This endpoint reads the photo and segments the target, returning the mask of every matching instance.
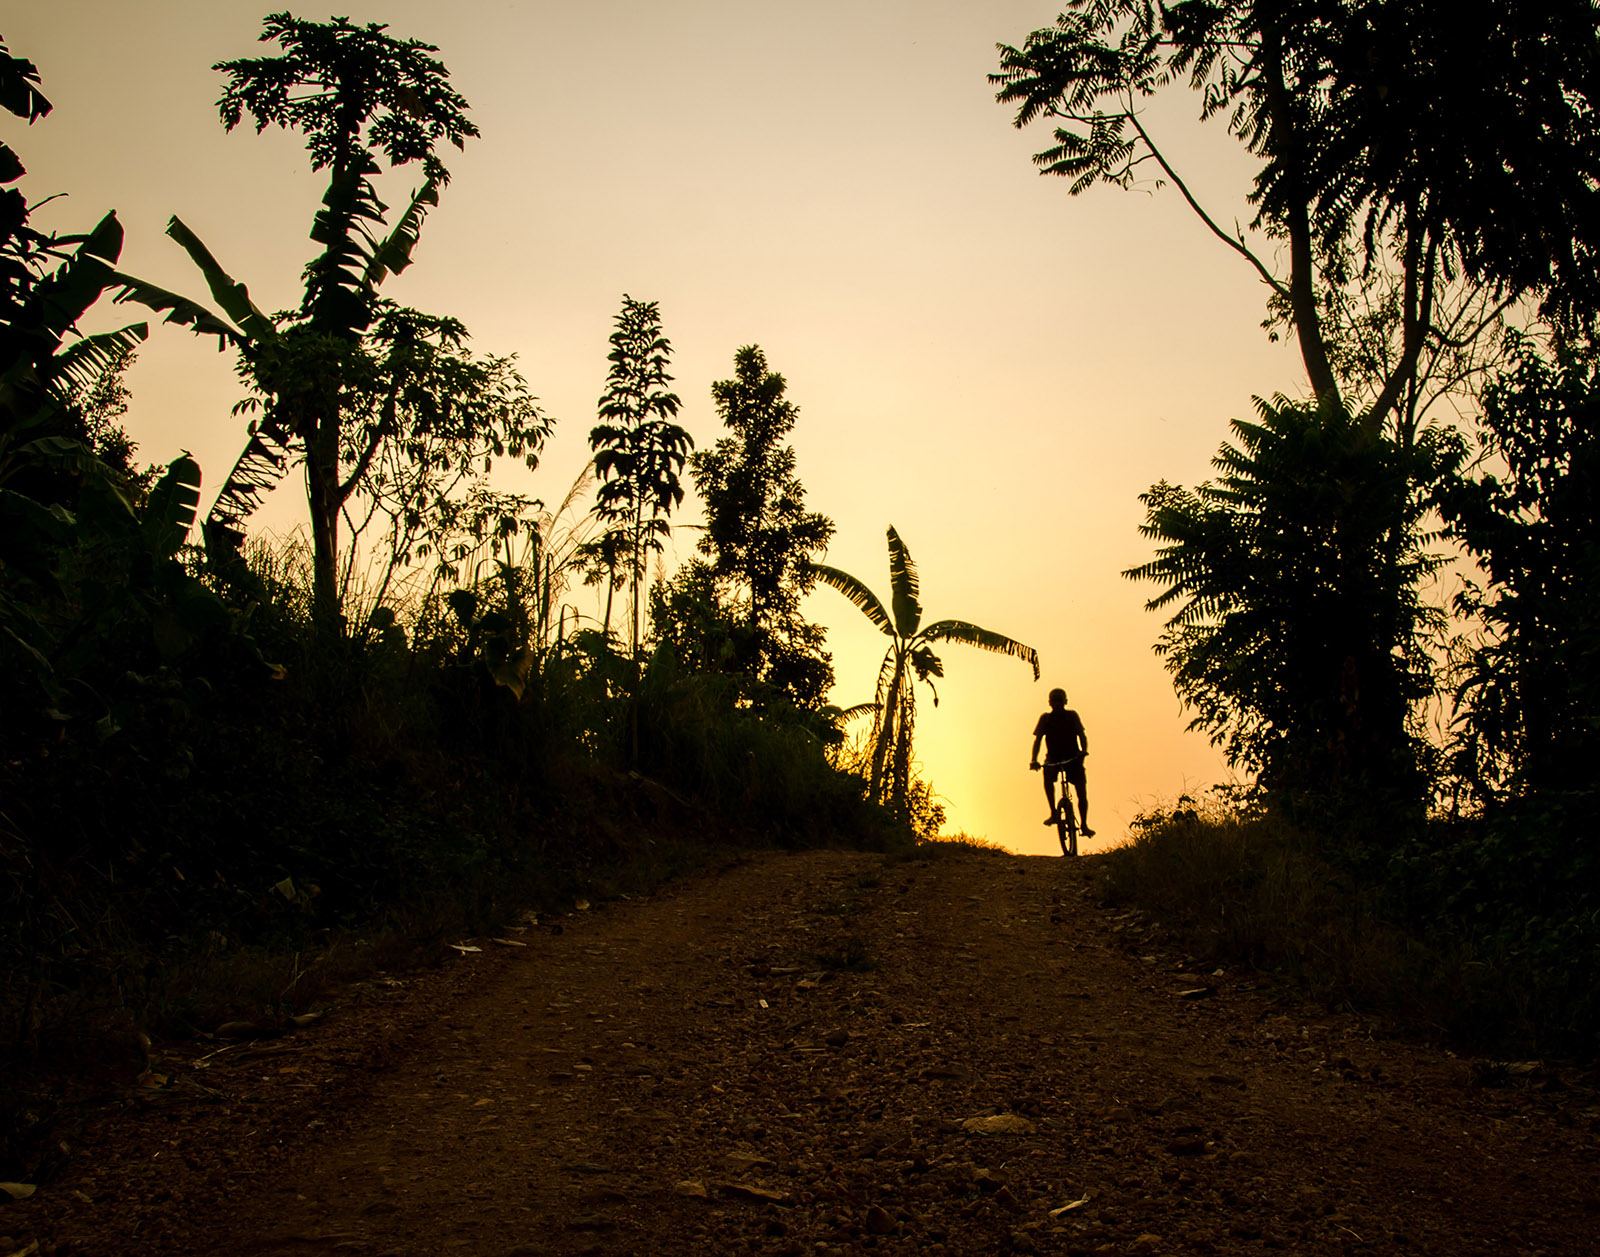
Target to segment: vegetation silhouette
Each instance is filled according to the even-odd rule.
[[[32,227],[19,155],[0,144],[0,710],[0,1033],[18,1060],[45,1055],[67,1030],[122,1037],[297,1012],[322,989],[300,960],[387,939],[435,941],[595,887],[648,885],[719,842],[905,844],[938,813],[913,767],[916,682],[942,677],[941,641],[1039,662],[1032,648],[962,620],[923,621],[915,564],[889,528],[891,600],[821,562],[833,525],[807,506],[787,437],[798,413],[759,348],[746,345],[711,392],[727,435],[691,458],[657,305],[623,297],[592,445],[597,512],[495,491],[482,468],[505,455],[536,463],[552,427],[509,358],[472,354],[462,322],[388,301],[382,285],[407,267],[448,174],[438,152],[478,134],[434,47],[340,19],[315,24],[278,12],[263,24],[279,55],[223,62],[222,122],[296,130],[328,181],[298,308],[268,315],[179,218],[167,228],[208,284],[210,307],[117,271],[123,231],[113,213],[82,234],[49,236]],[[1185,862],[1211,880],[1176,883],[1203,939],[1211,904],[1243,902],[1229,925],[1260,920],[1271,887],[1297,883],[1289,928],[1228,944],[1253,964],[1310,967],[1336,925],[1403,937],[1394,954],[1459,962],[1460,989],[1532,1047],[1593,1047],[1600,1030],[1600,907],[1594,888],[1595,322],[1595,22],[1592,4],[1322,5],[1072,0],[1055,26],[1002,53],[996,85],[1022,126],[1047,116],[1062,124],[1039,165],[1084,189],[1135,183],[1149,162],[1269,285],[1268,329],[1298,338],[1310,397],[1264,403],[1218,452],[1215,479],[1191,491],[1161,483],[1143,497],[1155,557],[1127,574],[1160,586],[1150,606],[1170,615],[1158,646],[1195,720],[1261,788],[1220,819],[1185,807],[1149,819],[1116,891],[1137,898]],[[188,455],[140,472],[117,418],[143,323],[84,337],[77,326],[104,295],[144,304],[239,355],[255,424],[210,513],[206,552],[187,544],[201,504],[201,470]],[[1286,275],[1199,205],[1139,112],[1147,98],[1183,80],[1258,160],[1255,226],[1287,249]],[[843,591],[888,638],[863,772],[841,772],[824,634],[798,616],[799,599],[817,580]],[[249,513],[298,457],[306,465],[309,544],[246,536]],[[1466,632],[1442,658],[1443,622],[1426,595],[1447,536],[1481,564],[1482,578],[1455,605]],[[707,505],[698,558],[650,587],[689,468]],[[50,114],[37,68],[0,46],[0,104],[31,125]],[[608,582],[605,619],[580,623],[564,592],[585,560]],[[1482,405],[1478,464],[1436,416],[1440,400]],[[1458,705],[1448,746],[1422,737],[1422,716],[1452,689]],[[378,198],[382,175],[408,165],[421,179],[396,216]],[[631,606],[627,654],[613,640],[610,600],[625,572]],[[17,1112],[0,1102],[0,1161],[11,1164]]]
[[[662,400],[667,347],[654,305],[630,303],[601,417],[624,434],[602,465],[630,565],[636,616],[629,658],[564,600],[600,520],[577,505],[595,481],[588,469],[556,509],[484,484],[481,464],[508,453],[533,460],[550,428],[509,359],[472,356],[459,321],[407,310],[378,296],[378,283],[404,266],[444,174],[432,146],[474,135],[431,47],[337,20],[320,25],[273,14],[265,29],[285,55],[225,64],[224,121],[299,128],[329,181],[301,309],[268,317],[179,220],[168,229],[201,268],[219,312],[116,270],[122,230],[111,214],[85,235],[47,236],[32,229],[17,154],[0,147],[0,698],[0,1024],[8,1080],[73,1036],[125,1044],[243,1016],[271,1022],[299,1012],[342,978],[462,931],[491,929],[532,907],[646,885],[709,859],[722,843],[908,845],[911,829],[865,799],[865,782],[832,762],[840,715],[822,699],[754,702],[749,680],[702,667],[638,621],[647,553],[665,537],[690,443]],[[200,504],[200,469],[189,456],[140,472],[118,421],[127,393],[122,376],[146,325],[82,337],[75,326],[103,295],[141,302],[236,351],[260,412],[249,447],[219,496],[204,550],[189,544]],[[310,542],[242,535],[248,510],[297,455],[308,463]],[[759,623],[793,648],[805,678],[827,674],[821,642],[782,620],[799,569],[791,557]],[[41,1132],[8,1086],[0,1089],[0,1165],[33,1164]],[[50,112],[35,67],[0,52],[0,104],[33,121]],[[391,228],[374,189],[383,163],[422,162],[426,182]],[[790,465],[768,485],[788,502],[803,493]],[[783,468],[783,455],[757,441],[750,456]]]
[[[630,596],[630,658],[638,657],[644,606],[641,594],[649,554],[659,554],[670,531],[669,515],[685,496],[680,476],[694,443],[686,430],[672,421],[682,404],[677,394],[666,390],[672,378],[667,368],[672,346],[662,333],[658,302],[638,302],[625,294],[612,337],[607,387],[599,402],[600,424],[591,429],[590,442],[598,488],[593,510],[605,529],[588,551],[607,581],[605,629],[609,633],[612,597],[619,571],[625,572]]]
[[[1461,612],[1482,617],[1492,634],[1472,651],[1459,689],[1467,718],[1458,745],[1460,774],[1483,796],[1586,793],[1600,759],[1593,713],[1600,708],[1600,673],[1592,646],[1600,624],[1600,524],[1595,505],[1600,474],[1600,354],[1592,343],[1541,345],[1524,336],[1514,343],[1514,359],[1484,392],[1479,478],[1452,480],[1442,487],[1439,504],[1454,534],[1477,559],[1486,579],[1463,590],[1457,602]]]
[[[1054,24],[1001,51],[993,83],[1019,128],[1050,119],[1054,142],[1033,159],[1080,194],[1099,184],[1172,183],[1204,225],[1269,286],[1267,330],[1296,336],[1310,391],[1306,401],[1264,401],[1213,459],[1218,477],[1191,491],[1161,481],[1142,497],[1156,557],[1124,574],[1162,586],[1148,607],[1170,614],[1157,645],[1193,718],[1251,778],[1222,812],[1183,807],[1143,818],[1119,893],[1208,920],[1196,930],[1231,930],[1207,914],[1224,901],[1185,871],[1234,858],[1247,882],[1257,868],[1290,869],[1323,891],[1314,913],[1348,897],[1350,929],[1376,918],[1472,987],[1459,1000],[1523,1042],[1592,1046],[1600,1027],[1592,841],[1577,834],[1599,783],[1582,709],[1589,691],[1590,584],[1597,565],[1588,431],[1597,336],[1600,134],[1594,127],[1600,24],[1587,1],[1411,4],[1070,0]],[[1230,231],[1200,202],[1151,128],[1146,101],[1185,87],[1256,159],[1251,227],[1288,256],[1282,275],[1236,224]],[[1483,567],[1446,618],[1429,584],[1444,575],[1452,544]],[[1310,969],[1322,943],[1291,949],[1286,929],[1249,959]],[[1450,412],[1481,415],[1479,458],[1471,464]],[[1425,737],[1429,715],[1455,700],[1449,739]]]
[[[1600,195],[1588,158],[1595,142],[1589,102],[1594,87],[1594,12],[1587,0],[1559,0],[1553,5],[1501,0],[1464,10],[1449,0],[1390,6],[1352,1],[1310,6],[1287,1],[1191,0],[1163,6],[1145,0],[1068,0],[1054,26],[1031,32],[1021,47],[1000,44],[1000,71],[990,76],[1019,128],[1043,118],[1056,122],[1053,145],[1034,156],[1042,172],[1071,179],[1074,196],[1101,182],[1124,189],[1136,185],[1148,161],[1170,182],[1222,244],[1240,254],[1268,286],[1276,325],[1293,329],[1317,403],[1356,415],[1364,439],[1373,439],[1390,424],[1404,444],[1422,420],[1419,369],[1441,340],[1473,340],[1486,329],[1451,318],[1466,307],[1443,298],[1456,276],[1488,286],[1493,313],[1523,294],[1538,294],[1551,318],[1581,320],[1595,308]],[[1148,127],[1139,105],[1176,84],[1183,83],[1201,98],[1200,118],[1219,118],[1260,163],[1251,195],[1257,214],[1251,225],[1288,244],[1289,270],[1285,278],[1270,266],[1244,240],[1242,230],[1226,231],[1193,194]],[[1339,373],[1338,368],[1364,365],[1345,351],[1378,330],[1390,343],[1365,356],[1366,371]],[[1346,398],[1352,384],[1367,385],[1358,398]]]
[[[755,702],[760,692],[807,710],[822,707],[832,686],[833,673],[823,630],[801,618],[798,605],[817,579],[808,564],[823,555],[835,529],[830,519],[805,507],[805,488],[795,473],[796,457],[792,446],[782,443],[797,419],[799,408],[787,399],[784,377],[768,370],[765,354],[753,344],[735,352],[735,377],[712,383],[712,394],[720,418],[732,434],[693,454],[690,467],[706,519],[697,547],[700,557],[684,565],[665,591],[656,626],[699,655],[705,668],[736,672],[751,679]],[[718,635],[714,646],[705,639],[709,629]]]
[[[885,802],[894,813],[903,816],[908,812],[912,781],[912,752],[916,711],[915,682],[928,683],[937,706],[937,693],[930,679],[944,676],[943,663],[930,647],[941,642],[958,643],[1021,659],[1032,667],[1035,681],[1040,676],[1036,650],[1009,637],[962,620],[944,619],[923,626],[918,575],[910,553],[892,525],[887,531],[892,598],[888,608],[861,580],[836,568],[817,563],[809,566],[816,579],[844,594],[891,641],[880,667],[873,708],[868,799]]]
[[[265,19],[261,41],[279,43],[283,55],[218,63],[228,80],[218,107],[229,131],[249,116],[258,133],[273,125],[304,134],[313,170],[328,170],[328,185],[309,237],[323,249],[306,267],[300,309],[267,316],[180,218],[167,228],[201,271],[224,319],[179,296],[130,280],[122,295],[169,311],[168,317],[237,350],[252,395],[235,410],[260,413],[243,452],[218,493],[207,520],[207,542],[223,550],[241,540],[243,522],[298,456],[304,463],[312,545],[316,615],[325,629],[342,631],[341,609],[352,566],[340,573],[340,521],[347,525],[351,562],[361,532],[376,513],[387,518],[390,555],[403,563],[443,549],[452,523],[475,531],[516,512],[487,494],[478,470],[494,456],[509,454],[534,467],[550,427],[509,358],[477,358],[465,349],[466,331],[459,321],[404,308],[378,295],[384,280],[408,268],[426,216],[450,178],[435,149],[442,140],[461,148],[477,132],[432,45],[391,37],[383,24],[314,23],[280,12]],[[391,229],[374,182],[384,166],[420,163],[424,179]],[[479,505],[464,516],[455,499],[465,485]],[[352,518],[348,507],[357,496],[365,499],[364,519]]]
[[[1429,427],[1409,449],[1383,436],[1368,442],[1352,417],[1283,400],[1258,404],[1259,422],[1233,422],[1239,445],[1224,445],[1213,462],[1220,475],[1192,492],[1161,483],[1141,497],[1148,515],[1140,532],[1161,545],[1154,559],[1123,574],[1165,587],[1146,606],[1170,614],[1157,648],[1193,716],[1189,725],[1224,747],[1229,763],[1283,794],[1341,795],[1389,814],[1416,806],[1425,793],[1425,751],[1407,725],[1412,708],[1435,693],[1434,663],[1426,644],[1442,627],[1443,615],[1423,600],[1424,585],[1448,560],[1444,551],[1429,551],[1423,526],[1433,491],[1459,467],[1463,448],[1453,433]]]

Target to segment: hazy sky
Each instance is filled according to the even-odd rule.
[[[332,10],[437,45],[483,136],[445,157],[454,179],[425,229],[413,269],[384,288],[397,301],[464,320],[480,352],[513,353],[558,427],[539,471],[507,483],[558,500],[582,467],[606,368],[607,338],[623,293],[661,303],[686,425],[703,446],[722,432],[708,393],[743,344],[760,344],[802,411],[793,439],[810,503],[838,525],[828,559],[888,596],[885,528],[894,524],[918,561],[927,616],[967,618],[1036,646],[1044,668],[1038,684],[1020,661],[950,646],[937,709],[923,690],[917,729],[919,760],[959,828],[1028,853],[1051,849],[1037,777],[1026,770],[1030,732],[1051,685],[1062,685],[1088,725],[1095,847],[1117,838],[1140,808],[1227,778],[1219,756],[1193,734],[1151,647],[1160,626],[1122,570],[1148,559],[1137,495],[1159,478],[1193,485],[1254,395],[1303,391],[1297,356],[1261,332],[1265,292],[1251,271],[1204,230],[1172,189],[1068,195],[1066,181],[1038,176],[1029,160],[1048,131],[1015,132],[987,81],[998,42],[1017,43],[1056,14],[1048,0],[811,0],[592,0],[588,3],[366,0]],[[205,286],[162,227],[179,214],[267,310],[297,303],[311,220],[323,188],[294,136],[221,129],[215,61],[276,51],[255,41],[268,5],[230,0],[56,0],[10,8],[0,36],[40,67],[55,112],[34,127],[0,121],[30,172],[23,185],[31,200],[66,192],[40,216],[45,226],[84,230],[113,207],[127,228],[124,269],[200,298]],[[231,359],[184,331],[156,327],[133,372],[129,429],[150,462],[192,450],[214,490],[245,441]],[[1221,221],[1248,220],[1249,159],[1218,129],[1194,125],[1195,100],[1181,92],[1150,114],[1185,177]],[[869,700],[884,641],[838,593],[819,588],[806,611],[830,628],[841,705]],[[270,500],[261,518],[282,527],[303,510],[298,476]],[[401,204],[418,175],[403,168],[381,190]]]

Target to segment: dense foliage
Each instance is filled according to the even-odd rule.
[[[627,301],[617,327],[595,463],[556,509],[493,489],[482,477],[502,454],[534,461],[551,427],[509,358],[470,354],[460,322],[407,309],[378,295],[378,284],[407,265],[424,214],[446,179],[432,148],[475,134],[430,47],[339,19],[320,25],[278,14],[265,27],[284,55],[224,64],[223,121],[287,126],[305,135],[313,166],[331,172],[300,309],[268,317],[180,220],[168,228],[203,274],[218,312],[114,270],[123,236],[113,214],[83,235],[50,237],[33,230],[16,153],[0,147],[0,724],[0,1032],[14,1051],[35,1055],[60,1032],[203,1029],[228,1015],[281,1017],[318,987],[304,973],[344,936],[389,931],[412,941],[486,925],[644,862],[660,866],[717,842],[896,844],[911,836],[829,757],[838,718],[815,685],[807,703],[752,704],[748,686],[642,629],[646,557],[660,549],[691,443],[665,385],[668,349],[654,304]],[[128,397],[122,374],[146,326],[83,337],[75,325],[102,295],[144,303],[236,350],[257,416],[245,453],[223,485],[198,547],[201,470],[190,456],[141,472],[118,420]],[[626,655],[566,600],[597,530],[634,594],[634,638]],[[307,469],[310,540],[268,543],[246,536],[248,513],[297,457]],[[0,104],[30,122],[49,114],[36,68],[0,49]],[[392,227],[374,189],[382,164],[422,163],[426,181]],[[293,978],[228,979],[261,950],[294,958]],[[10,1164],[11,1095],[0,1094],[0,1172]],[[804,496],[791,462],[774,483],[789,501]],[[783,599],[764,604],[765,624],[781,637]],[[576,505],[599,479],[598,518]],[[792,556],[778,581],[785,592],[799,579]],[[798,637],[823,663],[820,635]]]
[[[704,507],[705,523],[697,549],[706,558],[693,560],[652,597],[655,630],[672,642],[683,660],[694,659],[698,668],[741,676],[749,682],[751,700],[762,704],[770,698],[810,710],[823,705],[834,677],[822,629],[799,616],[799,602],[816,580],[808,564],[822,556],[833,533],[833,523],[819,512],[807,511],[793,448],[781,443],[794,426],[799,409],[787,399],[784,377],[768,370],[765,356],[757,346],[746,346],[735,353],[735,377],[711,385],[719,415],[731,434],[691,456],[691,471]]]
[[[1600,758],[1600,595],[1600,357],[1593,348],[1557,341],[1546,350],[1523,338],[1512,361],[1484,393],[1482,474],[1446,485],[1440,504],[1455,534],[1478,561],[1488,583],[1462,593],[1461,611],[1483,618],[1487,635],[1471,656],[1461,691],[1467,714],[1458,768],[1487,798],[1515,795],[1570,796],[1575,805],[1587,808]]]
[[[1382,437],[1366,442],[1351,417],[1282,401],[1260,405],[1260,422],[1234,422],[1238,445],[1224,445],[1214,461],[1220,475],[1191,492],[1162,483],[1146,494],[1144,535],[1161,544],[1155,559],[1125,574],[1165,586],[1147,605],[1171,613],[1158,647],[1193,718],[1190,724],[1224,745],[1230,763],[1258,776],[1262,784],[1283,794],[1343,795],[1346,806],[1410,807],[1424,797],[1425,748],[1407,726],[1414,706],[1435,693],[1428,641],[1437,636],[1442,616],[1422,602],[1422,585],[1444,562],[1443,554],[1427,552],[1420,529],[1433,488],[1451,476],[1461,459],[1454,435],[1431,428],[1409,449]]]
[[[1166,870],[1191,911],[1219,896],[1179,874],[1214,850],[1256,861],[1262,832],[1273,861],[1291,847],[1309,879],[1357,876],[1380,925],[1419,933],[1442,954],[1481,955],[1493,974],[1523,988],[1524,1032],[1572,1043],[1600,1034],[1600,923],[1590,805],[1600,784],[1594,740],[1594,380],[1600,202],[1600,23],[1593,3],[1184,0],[1070,0],[1056,22],[1001,50],[994,83],[1019,127],[1050,119],[1054,143],[1034,157],[1042,172],[1068,178],[1074,195],[1102,183],[1128,189],[1153,171],[1269,286],[1268,328],[1293,330],[1311,398],[1266,405],[1213,460],[1218,476],[1190,491],[1161,482],[1143,497],[1156,557],[1127,574],[1162,586],[1149,608],[1171,613],[1157,646],[1194,718],[1253,779],[1249,811],[1203,823],[1188,809],[1152,820],[1127,866]],[[1146,101],[1185,86],[1255,159],[1253,227],[1288,261],[1286,275],[1207,212],[1151,128]],[[1447,646],[1443,594],[1427,590],[1453,540],[1482,571],[1455,602],[1455,640]],[[1427,413],[1441,397],[1480,419],[1481,458],[1466,466],[1466,439]],[[1444,706],[1456,714],[1447,746],[1420,737],[1425,715]],[[1276,963],[1322,943],[1273,943]]]
[[[391,558],[402,562],[446,551],[461,532],[476,536],[527,504],[521,500],[499,510],[486,484],[487,465],[506,454],[535,466],[549,426],[509,358],[477,358],[465,348],[467,333],[459,321],[400,307],[378,294],[385,279],[408,268],[426,215],[450,177],[435,149],[444,140],[459,148],[477,132],[432,45],[391,37],[382,24],[314,23],[283,13],[268,16],[261,39],[281,45],[282,55],[219,63],[227,81],[218,109],[230,131],[249,116],[258,132],[274,125],[303,134],[313,170],[328,170],[328,185],[309,236],[323,250],[306,265],[300,309],[268,316],[182,221],[174,217],[167,231],[193,258],[225,318],[179,296],[132,280],[123,292],[235,347],[251,394],[236,410],[259,413],[241,455],[215,498],[205,532],[212,548],[238,545],[248,517],[297,457],[304,466],[312,542],[315,604],[324,631],[343,632],[342,615],[363,532],[378,517]],[[421,164],[424,182],[391,228],[374,182],[384,168]]]
[[[1487,285],[1501,299],[1537,293],[1552,317],[1584,323],[1596,309],[1596,250],[1600,243],[1600,132],[1593,104],[1600,90],[1600,41],[1590,0],[1392,3],[1387,0],[1178,0],[1071,0],[1053,27],[1035,30],[1020,47],[1001,45],[1001,71],[991,77],[1021,127],[1041,118],[1057,120],[1053,144],[1034,158],[1044,172],[1070,178],[1075,195],[1100,182],[1129,188],[1149,161],[1178,187],[1214,233],[1253,264],[1298,338],[1310,386],[1319,401],[1349,408],[1374,436],[1387,423],[1416,427],[1418,367],[1437,336],[1461,337],[1444,317],[1443,291],[1456,275]],[[1201,118],[1219,117],[1259,163],[1251,195],[1258,229],[1288,245],[1289,273],[1283,278],[1204,211],[1145,124],[1140,103],[1184,80],[1199,97]],[[1396,351],[1371,397],[1346,399],[1335,347],[1351,338],[1351,324],[1324,318],[1347,308],[1329,296],[1353,279],[1377,274],[1397,297]]]

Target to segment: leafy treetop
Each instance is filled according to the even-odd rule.
[[[744,346],[735,354],[735,377],[711,385],[718,412],[731,434],[693,456],[693,471],[706,508],[706,529],[697,548],[713,560],[715,574],[735,580],[749,600],[748,617],[752,625],[764,626],[793,617],[800,595],[808,591],[813,579],[805,564],[824,550],[834,531],[831,521],[819,513],[805,511],[805,489],[795,474],[796,458],[792,447],[781,442],[793,427],[800,410],[787,397],[784,376],[768,370],[766,357],[758,346]]]
[[[1537,293],[1552,317],[1584,322],[1600,308],[1600,39],[1592,0],[1179,0],[1070,0],[1053,27],[1032,32],[1020,48],[1001,44],[998,100],[1016,105],[1015,125],[1057,119],[1053,145],[1034,156],[1043,172],[1070,178],[1074,195],[1101,181],[1128,188],[1144,161],[1154,161],[1217,235],[1250,260],[1295,322],[1312,387],[1324,402],[1340,399],[1315,296],[1318,267],[1329,283],[1398,263],[1404,289],[1404,354],[1365,421],[1373,432],[1407,386],[1432,327],[1435,283],[1455,273],[1489,284],[1505,298]],[[1141,115],[1141,102],[1184,77],[1201,97],[1201,118],[1225,115],[1229,128],[1261,162],[1251,199],[1259,211],[1254,225],[1290,242],[1291,272],[1287,284],[1206,214],[1154,141]]]
[[[459,148],[479,131],[466,117],[467,101],[449,85],[447,67],[427,54],[438,49],[414,39],[395,40],[380,23],[356,28],[345,18],[314,24],[281,12],[265,18],[262,42],[276,41],[285,49],[283,56],[225,61],[214,66],[229,76],[218,109],[229,131],[249,112],[259,132],[273,124],[303,134],[314,171],[330,167],[329,185],[310,237],[325,250],[308,264],[302,313],[323,333],[352,337],[367,327],[373,316],[371,291],[387,272],[405,269],[424,215],[450,177],[434,150],[442,139]],[[370,181],[381,170],[373,154],[380,154],[394,167],[421,160],[427,178],[393,234],[380,241],[386,210]]]
[[[459,149],[480,131],[464,117],[468,102],[448,85],[445,64],[427,55],[438,48],[415,39],[401,41],[385,35],[386,25],[373,23],[357,28],[343,16],[318,24],[281,12],[266,17],[260,41],[280,43],[285,55],[218,62],[213,68],[230,76],[218,106],[227,129],[232,130],[249,112],[258,133],[273,124],[305,135],[314,170],[342,166],[368,151],[382,152],[391,166],[429,160],[441,184],[449,177],[433,156],[437,143],[444,138]]]

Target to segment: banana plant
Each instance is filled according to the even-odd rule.
[[[189,327],[198,335],[217,335],[220,348],[233,348],[255,369],[257,381],[269,398],[262,418],[249,424],[247,442],[215,498],[204,525],[207,538],[225,538],[234,546],[243,535],[244,523],[287,472],[298,441],[303,444],[316,425],[307,405],[318,390],[303,380],[299,389],[280,387],[292,370],[294,352],[305,347],[307,328],[286,317],[281,323],[261,311],[251,298],[247,286],[225,270],[202,240],[176,215],[169,222],[165,233],[183,248],[202,275],[222,318],[198,302],[127,275],[118,274],[117,301],[136,301],[166,315],[166,322]],[[371,308],[383,279],[407,268],[428,208],[437,204],[438,182],[431,177],[418,191],[392,231],[382,241],[366,236],[367,247],[353,245],[348,252],[361,262],[361,283],[354,293]],[[354,489],[354,477],[341,483],[335,478],[340,490],[333,514]],[[331,523],[313,534],[331,535]]]
[[[98,737],[114,732],[111,697],[135,664],[171,662],[204,640],[234,633],[241,617],[188,571],[178,556],[195,521],[201,470],[187,452],[172,462],[137,509],[126,476],[97,455],[82,410],[83,399],[107,373],[117,371],[149,333],[145,321],[87,336],[77,326],[102,296],[124,294],[133,286],[159,293],[116,269],[125,236],[115,213],[108,213],[86,234],[58,235],[39,232],[30,223],[32,207],[15,183],[27,172],[15,151],[0,142],[0,669],[42,702],[6,714],[19,720],[29,711],[57,736],[64,723],[98,710]],[[32,124],[52,111],[35,67],[0,45],[0,109]],[[236,337],[237,331],[198,306],[179,302],[167,307],[198,330]]]
[[[905,817],[910,786],[917,680],[928,684],[936,707],[939,700],[931,679],[945,675],[942,661],[931,646],[946,642],[961,643],[995,653],[1016,657],[1031,665],[1035,681],[1039,676],[1038,652],[1014,639],[963,620],[945,619],[923,625],[918,574],[908,549],[892,525],[887,531],[892,595],[888,606],[858,578],[828,565],[812,564],[807,568],[816,579],[842,592],[890,641],[879,671],[870,739],[871,763],[868,797],[873,802],[886,803],[895,814]]]

